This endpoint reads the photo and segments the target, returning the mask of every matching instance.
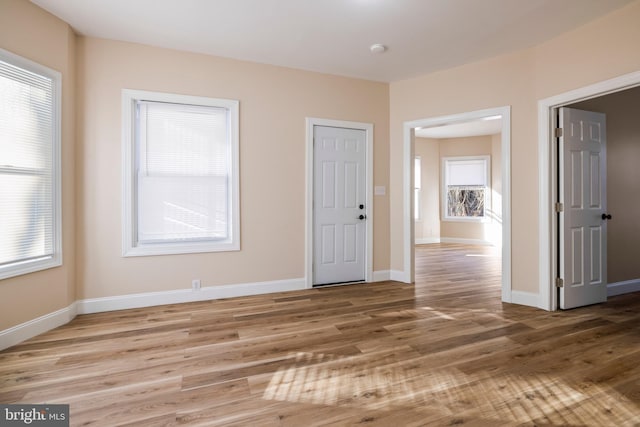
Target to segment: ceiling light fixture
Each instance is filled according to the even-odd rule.
[[[387,49],[387,47],[381,44],[372,44],[370,47],[370,51],[375,54],[379,54],[384,53]]]

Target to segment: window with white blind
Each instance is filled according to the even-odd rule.
[[[60,102],[61,80],[60,73],[8,52],[0,49],[0,279],[37,271],[61,265],[60,148]]]
[[[490,193],[489,188],[490,172],[490,156],[466,156],[464,157],[455,157],[443,158],[443,177],[442,181],[443,189],[442,193],[443,201],[443,219],[450,221],[484,221],[488,219],[488,210],[490,206]]]
[[[239,250],[238,180],[238,101],[129,90],[123,90],[124,154],[124,201],[123,256],[134,256]]]

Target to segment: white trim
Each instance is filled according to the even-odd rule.
[[[408,274],[407,275],[404,271],[392,270],[390,272],[390,280],[395,281],[406,283],[411,283]]]
[[[615,296],[635,292],[640,292],[640,279],[634,279],[620,282],[612,283],[607,284],[607,296]]]
[[[63,262],[62,245],[62,165],[61,161],[62,143],[61,133],[62,129],[61,119],[62,115],[62,74],[57,71],[6,50],[0,48],[0,60],[52,80],[52,101],[53,107],[52,116],[52,141],[53,145],[52,152],[52,177],[51,192],[53,207],[53,222],[52,226],[53,250],[52,255],[33,260],[18,262],[0,268],[0,280],[25,274],[60,266]]]
[[[403,264],[404,273],[401,275],[406,283],[413,283],[415,279],[414,256],[414,225],[412,205],[413,193],[411,192],[412,164],[414,145],[415,128],[464,122],[497,115],[502,115],[501,144],[502,205],[502,302],[512,302],[511,279],[511,151],[511,106],[500,107],[446,116],[436,117],[404,122],[403,159]]]
[[[231,251],[240,250],[239,177],[239,101],[234,100],[127,89],[122,89],[122,257],[174,254]],[[230,236],[224,241],[181,242],[174,242],[159,244],[143,244],[136,242],[135,221],[136,202],[134,190],[135,148],[134,103],[138,100],[153,101],[225,108],[230,112],[229,126],[231,150],[230,155],[230,193],[228,201],[230,211]]]
[[[538,294],[522,291],[515,291],[515,290],[511,292],[511,303],[518,304],[532,307],[541,308]]]
[[[374,282],[373,269],[373,224],[374,220],[373,185],[373,124],[367,123],[327,119],[307,117],[305,121],[306,125],[306,139],[305,214],[305,280],[307,288],[313,288],[313,168],[314,164],[313,147],[314,126],[323,126],[354,129],[365,131],[366,139],[366,199],[365,203],[367,219],[366,224],[366,239],[365,282]]]
[[[538,101],[538,157],[539,169],[538,173],[539,197],[539,291],[541,307],[546,310],[557,310],[558,304],[554,281],[557,269],[555,244],[557,232],[551,207],[556,199],[555,180],[555,156],[551,147],[553,139],[551,135],[553,124],[552,111],[557,108],[583,100],[616,92],[640,85],[640,72],[634,72],[547,98]]]
[[[464,244],[473,245],[490,246],[494,246],[492,242],[486,240],[480,239],[459,238],[441,237],[440,240],[441,243]]]
[[[381,270],[379,271],[374,271],[373,274],[373,282],[376,282],[387,281],[391,280],[391,271],[389,270]]]
[[[0,332],[0,350],[8,348],[26,340],[63,325],[71,321],[76,315],[76,304],[75,302],[67,307],[15,326],[4,330]]]
[[[415,245],[428,244],[441,243],[441,238],[439,237],[428,237],[426,238],[419,238],[415,239],[414,243]]]
[[[204,287],[199,290],[184,289],[134,294],[81,300],[77,301],[77,314],[86,314],[109,311],[156,306],[160,305],[212,300],[244,296],[259,295],[280,292],[284,292],[305,289],[305,282],[303,278],[295,279],[226,285]]]

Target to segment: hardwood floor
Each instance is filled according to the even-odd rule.
[[[392,282],[345,286],[79,316],[72,322],[0,353],[0,403],[70,403],[72,425],[114,426],[119,425],[152,426],[197,425],[226,426],[309,426],[332,425],[413,426],[465,425],[486,426],[640,426],[640,293],[611,298],[606,304],[555,313],[500,302],[500,261],[488,248],[442,244],[417,247],[416,287]]]

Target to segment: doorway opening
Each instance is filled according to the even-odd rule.
[[[590,110],[599,109],[598,105],[609,96],[613,96],[640,86],[640,71],[575,90],[539,101],[538,105],[539,115],[539,179],[540,189],[539,212],[540,253],[539,296],[539,307],[548,310],[557,310],[559,306],[559,295],[558,286],[564,285],[559,279],[560,256],[558,247],[562,231],[557,220],[556,204],[560,190],[558,160],[555,132],[559,110],[564,107],[570,107]],[[634,278],[613,283],[608,282],[607,291],[609,296],[640,290],[640,272]],[[612,278],[621,273],[620,267],[608,269],[615,274]],[[616,245],[615,240],[607,245],[611,248],[625,249]],[[628,233],[628,228],[616,231],[619,235]],[[609,225],[612,229],[618,225],[612,221]],[[613,118],[611,114],[607,114],[607,121]],[[610,209],[621,211],[610,205]]]
[[[454,229],[460,224],[466,225],[467,231],[473,229],[471,237],[449,237],[449,242],[466,243],[494,243],[500,249],[501,261],[501,291],[502,301],[512,302],[511,281],[510,202],[510,106],[483,110],[453,115],[416,120],[404,123],[404,150],[403,154],[404,188],[403,220],[404,254],[403,282],[414,283],[416,275],[415,251],[415,243],[443,241],[441,236],[435,236],[433,230],[437,227],[427,225],[427,236],[416,237],[416,215],[421,209],[416,210],[417,196],[414,180],[416,165],[417,146],[422,144],[421,136],[456,136],[468,138],[483,132],[472,130],[475,128],[495,126],[495,121],[499,120],[500,127],[489,132],[498,135],[492,145],[491,138],[486,141],[488,148],[494,145],[500,158],[491,168],[488,162],[481,166],[483,156],[471,155],[449,156],[448,160],[460,163],[454,164],[461,175],[471,180],[468,186],[459,186],[455,190],[458,195],[462,193],[472,196],[478,206],[478,189],[471,186],[484,187],[475,182],[478,178],[469,178],[474,168],[479,171],[484,167],[493,169],[500,178],[500,194],[493,197],[496,203],[486,205],[487,209],[475,207],[473,218],[452,218],[451,224]],[[438,207],[429,214],[433,224],[457,211],[446,208],[453,198],[451,189],[446,190],[438,183]],[[438,155],[436,162],[439,170],[435,177],[445,183],[447,177],[440,172],[449,170],[449,165]],[[479,142],[468,139],[455,146],[445,148],[449,154],[461,153],[458,149],[463,146],[473,145]],[[483,154],[475,146],[475,154]],[[487,157],[491,157],[491,148],[488,149]],[[459,209],[466,212],[469,217],[469,209]],[[496,227],[501,229],[501,233],[496,233]],[[430,157],[423,154],[420,158]],[[422,215],[427,215],[423,208]],[[452,184],[462,184],[456,181]],[[489,193],[487,199],[493,194]]]

